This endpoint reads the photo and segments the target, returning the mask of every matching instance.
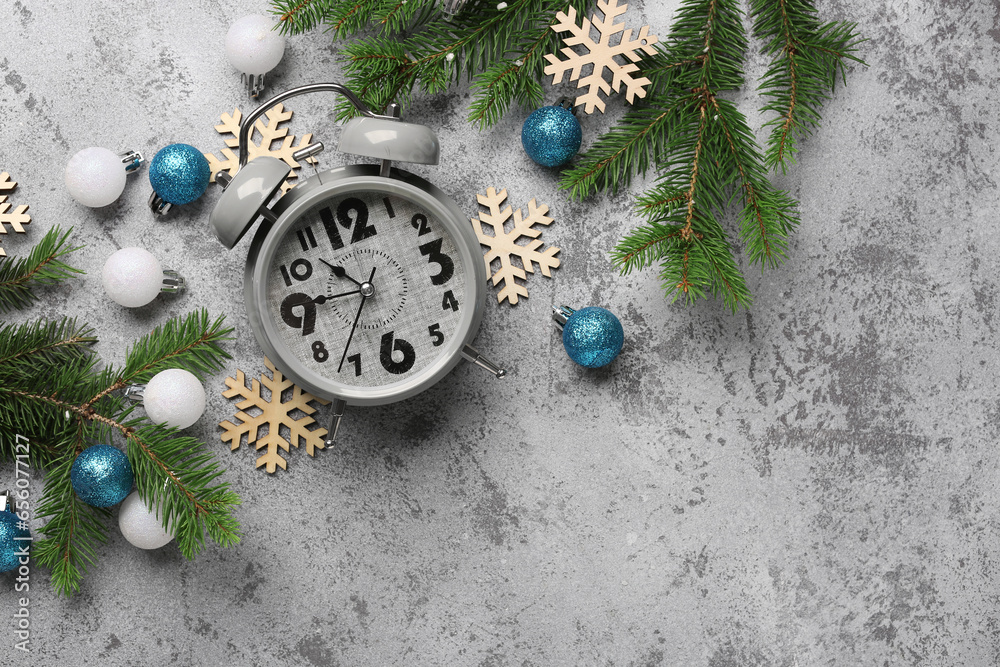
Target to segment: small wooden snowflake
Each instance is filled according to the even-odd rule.
[[[263,118],[256,121],[249,140],[248,148],[250,161],[261,155],[266,155],[283,160],[292,169],[281,188],[283,193],[294,187],[297,181],[301,164],[293,158],[293,153],[309,145],[312,139],[312,134],[301,135],[297,144],[294,135],[289,134],[289,128],[285,124],[292,119],[293,111],[284,109],[282,104],[278,104],[266,111],[267,124]],[[234,176],[239,168],[239,159],[238,152],[240,128],[243,115],[237,107],[232,114],[223,113],[220,117],[222,122],[214,127],[221,135],[229,135],[225,140],[226,147],[221,151],[223,156],[221,160],[211,153],[204,154],[210,165],[211,173],[211,182],[215,182],[216,175],[224,170]],[[317,162],[313,157],[306,160],[311,164]]]
[[[487,195],[476,195],[479,204],[488,208],[490,212],[481,212],[478,219],[472,219],[474,229],[480,243],[489,249],[484,258],[488,276],[492,278],[493,286],[504,283],[497,296],[499,304],[506,298],[511,305],[517,305],[519,296],[529,296],[526,287],[514,279],[524,280],[527,273],[534,273],[534,264],[538,265],[544,276],[551,277],[551,269],[560,267],[560,260],[554,256],[561,250],[555,247],[542,249],[543,242],[538,239],[542,231],[533,227],[537,224],[547,226],[554,220],[547,216],[548,205],[537,205],[534,198],[528,202],[528,215],[524,218],[520,208],[513,212],[509,205],[501,209],[507,198],[507,190],[496,191],[493,187],[487,189]],[[505,231],[505,223],[513,217],[513,228],[509,231]],[[522,236],[531,240],[523,246],[516,243]],[[492,236],[484,233],[484,224],[492,229]],[[514,257],[518,258],[521,267],[511,261]],[[500,265],[494,272],[492,266],[495,261]]]
[[[11,211],[12,205],[7,203],[8,194],[0,194],[0,234],[8,234],[5,225],[10,226],[13,231],[19,233],[27,233],[23,226],[31,223],[31,217],[27,215],[28,205],[15,206]],[[12,193],[18,184],[11,180],[7,172],[0,172],[0,193]],[[6,257],[6,252],[0,246],[0,257]]]
[[[555,15],[559,22],[550,28],[555,31],[571,33],[563,40],[566,46],[559,51],[566,59],[553,54],[545,54],[548,64],[543,73],[553,75],[553,84],[561,83],[564,74],[569,73],[569,81],[579,81],[578,88],[587,88],[587,92],[576,98],[575,103],[583,107],[587,114],[592,114],[595,108],[604,113],[605,103],[601,96],[618,92],[624,84],[628,103],[634,103],[635,98],[645,98],[645,87],[652,82],[647,78],[631,76],[639,69],[636,64],[642,57],[641,52],[651,56],[657,51],[653,45],[659,40],[655,35],[649,35],[649,26],[643,26],[637,36],[633,38],[631,29],[625,30],[625,23],[614,23],[615,19],[626,11],[628,6],[616,0],[598,0],[597,7],[604,15],[603,20],[594,13],[592,20],[584,18],[578,27],[576,10],[570,6],[569,13],[559,12]],[[599,41],[595,42],[591,36],[592,26],[600,33]],[[592,66],[591,73],[581,78],[582,71],[587,64]],[[584,48],[587,53],[580,54],[573,50],[576,45]],[[612,45],[612,38],[621,33],[621,39]],[[611,73],[611,82],[605,80],[605,70]]]
[[[256,460],[256,468],[264,466],[268,473],[274,473],[277,467],[285,470],[288,463],[278,450],[282,450],[287,454],[292,446],[298,447],[304,442],[308,455],[315,456],[316,449],[324,449],[327,430],[322,428],[309,428],[317,425],[312,415],[317,411],[312,402],[327,406],[328,401],[315,397],[296,386],[274,367],[271,361],[265,357],[265,365],[271,371],[272,377],[262,374],[260,380],[252,379],[250,388],[246,386],[246,375],[238,369],[236,378],[226,378],[227,389],[222,394],[225,398],[243,397],[235,406],[240,410],[235,416],[239,424],[226,420],[219,424],[224,430],[221,436],[222,441],[230,443],[231,451],[239,447],[244,435],[248,445],[253,444],[256,450],[266,449],[265,453]],[[270,392],[266,398],[262,393],[262,387]],[[266,426],[267,434],[261,433]],[[252,415],[247,410],[258,412]]]

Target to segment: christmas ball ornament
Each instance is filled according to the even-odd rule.
[[[184,281],[175,271],[164,270],[156,257],[142,248],[131,247],[120,249],[109,257],[102,270],[102,280],[106,293],[120,305],[131,308],[143,306],[149,303],[161,292],[178,293],[184,288]]]
[[[71,468],[71,484],[78,497],[84,502],[94,507],[110,507],[122,501],[131,491],[134,480],[132,468],[125,454],[117,448],[107,445],[100,444],[89,447],[78,455]]]
[[[211,175],[211,169],[208,161],[200,151],[192,146],[178,143],[169,145],[161,149],[154,157],[149,166],[149,178],[154,192],[150,195],[149,205],[154,212],[161,214],[167,213],[173,205],[184,205],[196,200],[206,191]]]
[[[538,164],[547,167],[555,167],[566,163],[578,152],[582,141],[582,130],[579,122],[571,110],[561,105],[542,107],[536,110],[527,118],[522,127],[522,144],[527,155]]]
[[[91,147],[80,151],[71,158],[65,169],[65,184],[71,196],[80,204],[94,208],[104,207],[116,201],[125,189],[127,174],[137,170],[144,159],[140,154],[131,150],[118,155],[107,148]]]
[[[283,56],[285,45],[285,36],[275,29],[275,22],[270,18],[260,15],[248,15],[233,23],[226,36],[225,43],[226,56],[232,65],[241,72],[243,81],[247,84],[249,96],[255,99],[264,88],[264,75],[278,65]]]
[[[30,544],[31,536],[21,519],[11,512],[4,510],[0,512],[0,572],[8,572],[17,568],[20,563],[20,558],[24,556],[25,546]]]
[[[618,355],[624,344],[624,333],[622,325],[616,316],[606,309],[598,307],[589,307],[578,310],[564,306],[554,309],[553,319],[562,327],[563,332],[562,336],[565,349],[570,358],[578,364],[588,368],[598,368],[610,364]]]
[[[161,548],[172,540],[173,536],[164,529],[160,517],[147,506],[137,492],[132,492],[123,502],[119,511],[119,527],[126,540],[135,547],[148,550]]]
[[[185,428],[195,423],[203,414],[206,404],[206,393],[201,383],[196,376],[184,369],[169,369],[156,374],[147,384],[142,392],[142,401],[148,417],[155,423],[164,423],[169,427]]]

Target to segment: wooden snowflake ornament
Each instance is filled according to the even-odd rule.
[[[598,8],[605,16],[600,20],[595,12],[591,21],[584,17],[581,26],[576,25],[576,9],[570,6],[569,13],[558,12],[556,17],[559,22],[551,27],[554,31],[571,33],[564,40],[566,47],[559,50],[566,59],[560,59],[558,55],[546,54],[545,58],[549,63],[544,69],[544,73],[553,75],[553,84],[560,83],[564,74],[569,72],[569,81],[579,81],[578,88],[587,88],[587,92],[576,98],[575,103],[589,114],[596,108],[604,113],[605,103],[600,94],[610,95],[625,86],[627,102],[631,103],[646,96],[645,86],[651,83],[647,77],[635,78],[631,75],[639,69],[635,63],[642,59],[640,51],[652,56],[656,51],[653,45],[659,40],[656,36],[648,34],[649,26],[643,26],[636,38],[632,39],[632,29],[625,30],[625,23],[614,24],[614,20],[628,9],[626,4],[619,5],[617,0],[598,0]],[[592,73],[581,78],[581,70],[587,65],[593,65]],[[598,29],[601,38],[596,43],[591,36],[591,27]],[[619,43],[612,45],[611,38],[624,30]],[[587,52],[580,54],[573,50],[574,46],[582,46]],[[611,73],[611,81],[604,80],[605,69]]]
[[[478,204],[490,208],[488,213],[481,212],[478,219],[471,219],[479,242],[490,249],[484,257],[488,276],[492,278],[493,285],[504,284],[497,296],[499,304],[506,298],[511,305],[516,305],[520,296],[528,297],[527,288],[514,279],[526,280],[526,273],[534,273],[533,264],[537,264],[544,276],[551,277],[551,269],[560,267],[560,260],[554,256],[561,250],[555,247],[542,249],[543,242],[538,239],[541,233],[534,225],[550,225],[554,220],[547,216],[548,205],[537,205],[534,198],[528,202],[528,215],[524,218],[520,209],[513,211],[509,205],[501,209],[507,198],[507,190],[496,191],[492,186],[485,195],[477,195]],[[505,232],[505,223],[513,217],[513,229]],[[522,237],[533,239],[521,246],[516,242]],[[487,235],[484,231],[484,225],[489,225],[494,233]],[[500,265],[496,271],[492,271],[492,264],[498,260]],[[515,265],[511,259],[516,256],[522,266]]]
[[[26,213],[29,205],[22,205],[15,207],[11,211],[12,205],[7,203],[8,194],[0,194],[0,235],[8,234],[6,226],[10,226],[13,231],[19,233],[27,233],[23,225],[29,224],[32,218]],[[0,193],[12,193],[18,184],[11,180],[7,172],[1,172],[0,177]],[[0,257],[6,257],[6,252],[0,246]]]
[[[311,144],[312,134],[302,135],[296,145],[294,135],[289,134],[289,128],[285,124],[292,119],[293,111],[284,109],[282,104],[278,104],[266,111],[267,124],[262,117],[254,123],[254,130],[249,138],[249,161],[261,155],[268,155],[282,160],[292,169],[281,188],[283,194],[295,186],[301,164],[293,158],[293,153]],[[216,131],[223,135],[230,135],[225,140],[226,147],[221,152],[223,156],[221,160],[211,153],[204,154],[209,163],[211,170],[210,182],[215,182],[217,173],[225,171],[234,176],[239,168],[238,146],[242,112],[236,107],[232,114],[221,113],[221,123],[215,126]],[[316,160],[310,157],[307,161],[311,164],[315,164]]]
[[[256,450],[266,449],[265,453],[256,460],[256,468],[264,467],[268,473],[274,473],[277,467],[286,470],[287,461],[279,451],[289,452],[291,446],[299,447],[304,440],[309,456],[315,456],[316,449],[324,449],[327,430],[323,428],[308,429],[316,424],[312,416],[316,410],[312,402],[327,405],[328,401],[315,397],[296,386],[274,367],[271,361],[265,357],[265,364],[271,372],[272,378],[263,373],[260,380],[252,379],[251,387],[246,387],[246,377],[243,371],[237,370],[237,378],[225,378],[228,389],[223,392],[225,398],[243,397],[235,406],[240,410],[234,417],[242,423],[235,424],[227,420],[220,423],[225,432],[221,435],[222,442],[229,442],[232,451],[239,447],[243,436],[247,435],[247,444],[254,444]],[[266,399],[262,394],[262,386],[270,392]],[[258,414],[251,415],[245,410],[252,410]],[[260,433],[263,427],[267,428],[267,434]],[[288,437],[283,437],[282,432],[288,433]]]

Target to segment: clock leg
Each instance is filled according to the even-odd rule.
[[[330,420],[327,437],[325,444],[328,448],[334,444],[341,421],[347,405],[343,399],[335,398],[331,404],[331,411]]]
[[[506,375],[506,370],[502,368],[494,362],[482,355],[480,352],[470,345],[466,344],[462,350],[462,354],[465,359],[476,365],[481,367],[494,374],[498,380]]]

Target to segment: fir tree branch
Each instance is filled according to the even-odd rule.
[[[284,34],[301,34],[315,28],[322,23],[331,3],[323,0],[272,0],[272,6],[271,13],[277,17],[279,29]]]
[[[24,308],[37,298],[33,291],[35,286],[49,286],[65,280],[75,273],[80,274],[84,272],[65,264],[60,258],[78,249],[67,245],[67,240],[73,228],[63,231],[57,226],[53,226],[26,256],[13,261],[9,259],[0,262],[0,312]]]
[[[76,319],[65,318],[57,321],[38,320],[17,325],[11,324],[0,327],[0,380],[10,373],[37,373],[40,366],[57,366],[74,358],[92,353],[91,345],[96,342],[93,329],[87,325],[77,325]]]
[[[664,152],[667,141],[682,118],[681,108],[691,103],[689,99],[660,96],[651,100],[649,106],[639,107],[631,110],[607,133],[598,138],[580,159],[576,165],[562,174],[559,185],[560,189],[569,191],[570,198],[580,200],[602,191],[609,191],[613,194],[628,186],[636,174],[644,174]]]
[[[176,429],[167,429],[157,426],[145,426],[138,428],[130,428],[127,436],[129,457],[135,472],[139,494],[151,509],[156,509],[165,528],[176,537],[179,549],[186,558],[191,559],[204,547],[204,532],[223,547],[235,545],[239,540],[239,525],[231,515],[231,509],[240,503],[239,497],[229,489],[228,483],[214,484],[222,472],[213,456],[205,451],[197,440],[176,435]]]
[[[838,73],[846,84],[846,69],[848,61],[865,64],[855,53],[864,40],[858,34],[854,23],[842,22],[820,23],[813,0],[750,0],[751,14],[754,20],[754,34],[766,42],[764,52],[774,58],[758,87],[761,95],[769,100],[762,110],[776,113],[777,117],[767,122],[764,128],[771,128],[764,159],[768,168],[786,170],[788,165],[794,163],[800,140],[809,136],[820,121],[819,110],[834,90]]]
[[[44,538],[35,540],[32,549],[32,554],[36,562],[51,569],[51,584],[57,592],[67,596],[77,592],[88,567],[97,561],[96,547],[107,540],[106,523],[112,514],[109,510],[86,505],[76,495],[70,482],[70,471],[75,457],[67,457],[57,466],[50,469],[46,475],[46,486],[36,516],[50,519],[43,528]]]
[[[539,81],[544,67],[541,56],[556,43],[558,36],[549,29],[556,12],[565,8],[564,0],[514,0],[502,11],[493,3],[474,3],[454,17],[438,18],[417,26],[405,40],[390,34],[355,41],[343,49],[343,62],[349,85],[374,110],[384,110],[392,101],[408,106],[415,87],[427,94],[440,93],[464,75],[472,79],[478,93],[470,112],[470,118],[482,127],[493,125],[514,101],[526,106],[536,106],[543,97]],[[338,104],[338,119],[354,116],[356,112],[346,101]],[[572,5],[582,10],[587,4],[587,0],[571,0]]]
[[[114,382],[98,393],[86,403],[85,408],[90,406],[112,392],[122,389],[132,383],[146,381],[159,372],[168,368],[184,368],[203,380],[207,375],[221,368],[222,360],[232,357],[220,347],[220,342],[231,339],[232,328],[221,328],[225,317],[221,316],[211,323],[207,310],[203,310],[189,314],[182,320],[172,319],[135,343],[126,355],[126,365]]]
[[[723,130],[731,162],[739,174],[740,188],[736,191],[742,194],[742,204],[740,238],[752,263],[774,268],[786,257],[787,239],[798,225],[797,204],[786,192],[775,190],[768,179],[761,155],[745,118],[731,102],[713,98],[712,103],[715,119]]]
[[[69,467],[88,442],[109,442],[115,437],[124,438],[140,494],[153,508],[160,507],[164,524],[176,535],[181,552],[190,559],[204,546],[204,534],[225,547],[237,543],[240,529],[231,512],[240,498],[218,479],[223,472],[203,444],[162,425],[152,425],[146,417],[132,417],[134,407],[114,391],[131,382],[144,381],[166,367],[183,367],[203,378],[230,356],[219,346],[232,330],[223,327],[223,318],[212,320],[204,310],[171,320],[136,342],[128,352],[124,368],[94,371],[95,355],[86,353],[94,339],[88,326],[79,327],[69,319],[56,323],[40,322],[0,328],[0,358],[13,362],[0,365],[0,456],[10,455],[7,444],[18,434],[25,434],[35,443],[46,442],[46,493],[38,516],[49,519],[42,531],[46,538],[39,542],[40,561],[53,569],[53,586],[66,595],[77,590],[88,565],[94,561],[95,546],[106,539],[102,520],[109,513],[84,506],[75,495],[69,477]]]

